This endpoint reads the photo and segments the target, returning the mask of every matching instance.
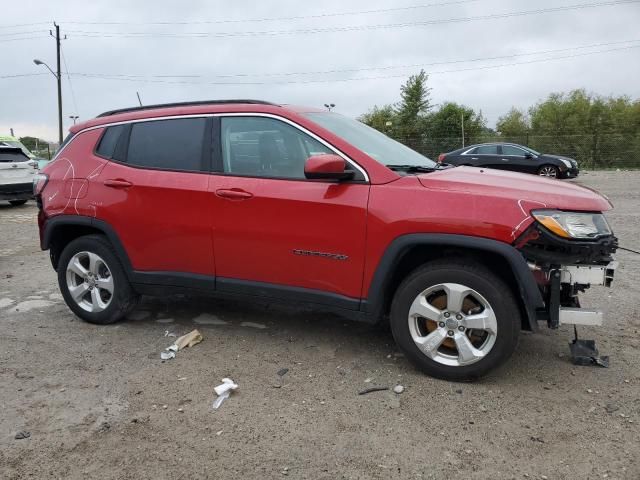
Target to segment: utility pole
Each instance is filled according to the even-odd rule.
[[[60,49],[61,49],[60,40],[60,27],[54,22],[56,33],[55,37],[56,41],[57,69],[57,84],[58,106],[59,137],[59,145],[61,146],[63,142],[62,103],[61,71],[61,63],[60,58],[61,54]]]
[[[462,140],[462,145],[463,149],[465,147],[464,128],[464,113],[461,113],[461,122]]]

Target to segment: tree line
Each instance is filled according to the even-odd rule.
[[[439,154],[477,143],[500,141],[522,144],[541,152],[564,155],[574,158],[585,168],[640,167],[640,99],[633,99],[627,96],[604,96],[588,93],[583,88],[564,93],[553,93],[526,110],[514,107],[499,118],[494,129],[489,127],[481,112],[454,102],[445,102],[436,106],[432,104],[427,74],[422,71],[416,75],[410,76],[400,89],[400,98],[397,103],[374,107],[359,117],[359,120],[431,158],[436,158]]]

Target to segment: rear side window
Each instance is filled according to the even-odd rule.
[[[9,162],[24,162],[30,159],[20,151],[16,150],[17,151],[4,151],[0,150],[0,162],[4,163]]]
[[[485,155],[497,155],[497,146],[495,145],[483,145],[485,146],[480,146],[476,148],[473,154],[480,155],[484,154]]]
[[[101,156],[109,159],[113,158],[116,150],[117,145],[121,135],[126,129],[126,125],[116,125],[118,126],[108,127],[104,133],[96,150],[96,153]]]
[[[134,123],[131,128],[127,157],[127,163],[137,166],[158,169],[190,171],[203,171],[203,143],[205,135],[206,118],[185,118]]]

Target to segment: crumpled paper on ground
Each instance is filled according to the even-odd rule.
[[[182,336],[176,339],[175,343],[168,347],[165,351],[161,352],[161,360],[168,360],[174,358],[176,353],[180,350],[187,347],[191,347],[201,342],[203,338],[200,332],[196,329],[189,333]]]

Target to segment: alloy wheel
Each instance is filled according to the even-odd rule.
[[[539,174],[541,176],[547,177],[556,178],[557,174],[557,171],[555,167],[551,166],[545,166],[540,169]]]
[[[75,254],[68,263],[66,270],[66,284],[71,297],[79,307],[86,311],[91,313],[100,312],[106,309],[113,299],[114,287],[114,281],[110,270],[103,258],[92,252],[82,251]]]
[[[497,321],[494,311],[488,301],[478,292],[464,285],[453,283],[444,283],[430,287],[419,294],[412,303],[408,313],[409,331],[414,342],[422,353],[440,364],[451,366],[461,366],[473,364],[487,356],[494,346],[497,336]]]

